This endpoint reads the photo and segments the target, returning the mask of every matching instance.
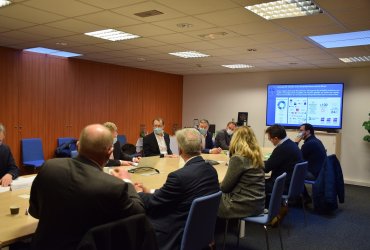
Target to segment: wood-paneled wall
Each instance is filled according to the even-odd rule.
[[[117,124],[120,134],[125,134],[129,142],[135,144],[139,134],[140,124],[145,124],[148,130],[152,131],[151,124],[152,118],[160,116],[165,120],[165,131],[172,134],[172,125],[177,124],[180,128],[182,124],[182,109],[183,77],[176,75],[74,59],[68,59],[39,54],[24,52],[0,47],[0,122],[6,126],[6,143],[10,146],[18,164],[20,163],[20,140],[23,138],[42,137],[45,159],[53,158],[57,137],[78,137],[82,128],[88,124],[111,121]]]

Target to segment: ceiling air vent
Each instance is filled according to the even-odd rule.
[[[157,10],[150,10],[148,11],[147,11],[136,13],[134,15],[145,18],[145,17],[149,17],[158,15],[165,14]]]

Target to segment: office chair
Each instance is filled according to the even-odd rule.
[[[268,212],[268,214],[264,214],[257,216],[255,216],[247,217],[240,219],[245,221],[246,222],[250,222],[260,224],[264,226],[266,239],[267,249],[269,249],[268,228],[273,219],[279,214],[279,212],[281,205],[281,201],[284,189],[285,181],[286,177],[286,173],[283,173],[283,174],[276,178],[273,188],[270,201]],[[279,235],[281,247],[281,249],[283,249],[283,245],[282,240],[280,226],[278,221],[277,226],[279,231]],[[240,235],[240,226],[238,226],[239,230],[238,235]],[[239,236],[238,238],[237,244],[239,247]]]
[[[181,244],[181,250],[199,250],[209,246],[214,240],[214,232],[217,216],[220,201],[222,192],[220,190],[219,192],[209,195],[202,197],[197,198],[193,200],[187,220],[185,226]]]
[[[117,139],[120,143],[121,146],[125,144],[126,144],[127,140],[125,135],[117,135]]]
[[[41,167],[45,161],[42,146],[42,142],[40,138],[31,138],[29,139],[21,139],[22,155],[22,161],[23,165],[27,166],[31,166],[35,168]]]
[[[76,138],[66,137],[59,137],[61,138],[57,138],[57,146],[60,146],[65,143],[70,142],[73,140],[76,140]]]
[[[289,188],[288,194],[286,195],[282,195],[283,202],[288,206],[288,203],[289,199],[293,199],[299,197],[301,201],[304,215],[305,225],[307,225],[306,215],[305,210],[304,201],[302,195],[302,193],[304,188],[305,178],[307,174],[307,172],[308,162],[306,161],[301,163],[297,163],[294,167],[294,168]]]
[[[138,214],[122,219],[121,219],[91,228],[83,237],[76,249],[79,250],[123,250],[121,249],[130,250],[158,250],[158,247],[155,234],[150,222],[144,214]]]

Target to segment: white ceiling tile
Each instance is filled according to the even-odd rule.
[[[187,1],[179,0],[156,0],[156,1],[168,6],[169,6],[190,15],[205,13],[211,12],[219,10],[223,10],[238,7],[236,4],[230,1],[222,0],[185,0]]]
[[[185,16],[187,17],[183,17],[166,20],[164,21],[154,22],[152,23],[156,25],[176,32],[187,32],[197,30],[201,30],[216,27],[208,22],[203,21],[197,18],[195,18],[191,16]],[[190,25],[188,26],[185,25]]]
[[[227,29],[231,30],[241,35],[247,35],[264,33],[273,32],[281,32],[282,30],[281,28],[273,23],[264,21],[260,21],[256,22],[253,22],[245,24],[230,26],[227,27]]]
[[[249,11],[248,11],[243,8],[238,7],[236,8],[230,9],[212,12],[210,13],[198,15],[196,17],[203,20],[213,24],[221,27],[235,25],[243,24],[253,22],[259,21],[262,19]]]
[[[10,30],[18,29],[27,27],[31,27],[35,25],[36,25],[36,23],[28,22],[20,20],[13,18],[5,17],[7,16],[1,16],[0,14],[0,27],[6,28]]]
[[[147,23],[143,23],[145,24],[141,24],[129,26],[124,26],[117,29],[130,33],[142,36],[143,37],[152,37],[152,36],[168,34],[174,33],[173,31],[159,27],[155,25]]]
[[[139,47],[144,47],[159,46],[164,45],[164,43],[159,41],[154,40],[150,38],[137,38],[139,39],[134,39],[122,41],[123,42],[129,44],[127,45],[131,45]]]
[[[183,13],[176,11],[173,9],[157,3],[153,1],[146,1],[148,2],[139,3],[137,4],[124,7],[115,9],[113,11],[119,14],[120,14],[145,22],[151,22],[158,21],[185,16]],[[147,17],[140,17],[133,14],[147,11],[151,11],[149,10],[156,10],[161,12],[164,14]]]
[[[62,16],[69,17],[73,17],[99,11],[101,9],[73,0],[54,1],[46,0],[33,0],[31,1],[27,1],[23,3],[24,5],[32,7],[41,10],[57,14]]]
[[[15,18],[19,20],[32,23],[43,24],[54,21],[64,19],[65,17],[55,14],[43,11],[26,6],[19,4],[14,4],[16,5],[11,5],[0,9],[0,15]]]
[[[201,40],[199,39],[193,38],[193,37],[182,34],[177,33],[177,34],[162,35],[153,37],[154,40],[169,44],[175,44],[187,42],[193,42]]]
[[[66,19],[62,21],[53,22],[46,25],[57,28],[62,29],[73,32],[82,33],[90,32],[99,30],[107,28],[103,26],[97,26],[97,25],[81,21],[74,19]]]
[[[111,9],[129,5],[135,4],[139,2],[144,2],[144,0],[140,1],[136,0],[123,0],[125,1],[119,0],[103,0],[105,1],[99,0],[77,0],[77,1],[88,4],[94,6],[104,9]]]
[[[76,17],[76,19],[87,22],[91,23],[108,28],[113,28],[131,25],[142,23],[140,21],[124,16],[115,13],[110,11],[102,11],[100,12]]]

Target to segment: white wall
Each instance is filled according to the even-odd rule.
[[[236,119],[238,111],[247,111],[249,115],[248,123],[254,130],[262,146],[265,127],[266,93],[266,84],[271,83],[308,83],[331,82],[344,82],[344,99],[343,122],[341,149],[341,162],[346,183],[370,186],[370,143],[366,143],[361,138],[367,133],[362,126],[363,121],[367,120],[370,112],[370,67],[362,67],[364,68],[287,71],[275,72],[245,73],[202,75],[192,75],[184,77],[183,106],[183,126],[192,126],[193,118],[207,118],[211,124],[216,124],[216,131],[226,127],[226,123],[232,119]]]

